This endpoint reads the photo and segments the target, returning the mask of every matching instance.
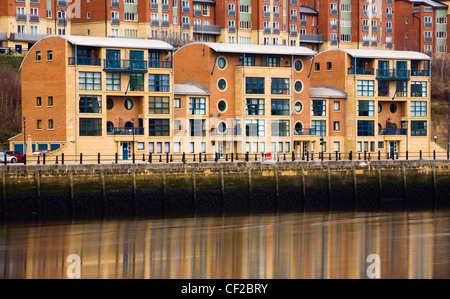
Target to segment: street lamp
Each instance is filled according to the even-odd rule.
[[[23,154],[25,155],[27,151],[26,150],[26,117],[21,118],[23,119],[23,136],[24,134],[23,139]]]

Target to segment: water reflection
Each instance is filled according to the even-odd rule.
[[[261,278],[367,278],[367,255],[378,254],[381,260],[381,278],[450,278],[450,211],[435,212],[369,213],[310,213],[280,214],[151,220],[116,220],[33,225],[6,224],[0,228],[0,278],[67,278],[67,269],[70,264],[66,260],[69,254],[78,254],[81,259],[81,278],[218,278],[222,279]]]

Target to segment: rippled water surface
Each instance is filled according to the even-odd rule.
[[[218,279],[265,278],[367,278],[368,268],[376,264],[367,258],[374,254],[379,257],[379,273],[382,278],[450,278],[450,211],[429,212],[355,213],[295,213],[167,219],[144,219],[13,224],[1,224],[0,229],[0,278],[66,278],[76,264],[80,278],[214,278]],[[79,257],[79,261],[70,257]]]

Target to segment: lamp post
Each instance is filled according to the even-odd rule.
[[[23,136],[24,134],[23,139],[23,154],[25,155],[27,151],[26,150],[26,117],[21,118],[23,119]]]

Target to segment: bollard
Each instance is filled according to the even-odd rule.
[[[352,151],[350,151],[349,154],[349,159],[351,162],[353,157],[352,156]]]
[[[169,163],[169,153],[166,153],[166,163]]]
[[[132,156],[132,163],[135,164],[135,153],[133,153]]]
[[[381,160],[381,152],[379,149],[378,154],[378,160]]]
[[[245,162],[248,162],[248,158],[249,154],[250,153],[246,152],[245,157]]]
[[[295,161],[295,154],[293,150],[292,153],[292,161]]]
[[[143,154],[142,161],[143,162],[145,162],[145,154]]]
[[[437,151],[433,150],[433,159],[436,160],[436,152]]]
[[[55,164],[58,164],[58,156],[56,156]]]
[[[257,161],[257,154],[255,154],[255,161]]]
[[[409,157],[408,156],[408,151],[406,151],[406,159],[407,161]]]
[[[23,161],[24,165],[27,165],[27,159],[25,158],[27,158],[26,155],[27,154],[24,154]]]
[[[199,156],[199,163],[203,162],[202,161],[202,154],[200,151]]]
[[[117,165],[118,161],[118,154],[116,151],[115,156],[115,162]]]
[[[149,153],[148,162],[151,163],[152,163],[152,153]]]
[[[193,162],[196,162],[196,154],[194,152],[193,158]]]
[[[335,158],[337,162],[339,159],[339,154],[336,150],[335,155],[336,157]]]
[[[40,164],[40,156],[38,156],[37,163],[38,164]],[[6,156],[5,159],[4,163],[6,166],[7,163]]]
[[[162,162],[162,155],[160,153],[159,158],[159,162]]]
[[[98,164],[100,164],[100,153],[98,153]]]
[[[62,153],[61,156],[61,164],[64,164],[64,153]]]
[[[226,154],[225,157],[225,161],[229,162],[228,161],[228,154]]]
[[[185,163],[186,161],[185,156],[185,152],[183,152],[182,157],[182,162]]]
[[[420,159],[421,161],[422,159],[422,151],[421,149],[419,153]]]
[[[231,153],[231,162],[234,162],[234,153]]]
[[[83,157],[82,153],[80,153],[80,166],[82,163],[82,157]]]
[[[215,161],[217,164],[218,160],[218,155],[219,157],[218,153],[215,153]]]
[[[309,161],[309,153],[307,150],[306,155],[306,160]]]
[[[47,164],[45,163],[46,161],[46,156],[47,155],[43,154],[43,165]]]
[[[368,152],[364,151],[364,160],[367,160],[367,153]]]

